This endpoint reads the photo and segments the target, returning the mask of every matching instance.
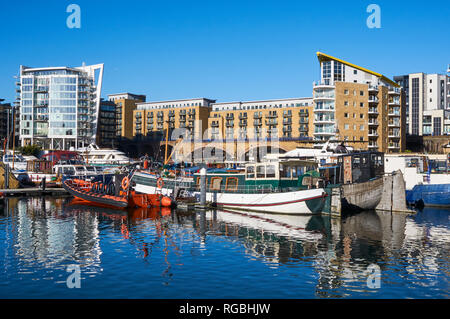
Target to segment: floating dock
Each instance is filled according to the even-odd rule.
[[[49,195],[53,196],[68,195],[69,193],[63,188],[44,188],[46,189],[38,188],[23,188],[19,189],[0,189],[0,193],[4,194],[6,196],[36,196]]]

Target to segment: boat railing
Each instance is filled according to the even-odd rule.
[[[270,184],[263,184],[261,185],[248,185],[228,186],[222,185],[219,187],[212,187],[208,186],[205,192],[212,193],[235,193],[256,194],[273,193],[278,191],[278,188]],[[193,191],[201,191],[200,185],[195,185]]]

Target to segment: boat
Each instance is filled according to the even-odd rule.
[[[21,171],[26,170],[27,166],[27,162],[25,158],[21,155],[17,154],[14,155],[10,154],[4,154],[2,158],[2,162],[9,165],[10,169],[17,171]]]
[[[342,144],[338,145],[327,143],[321,150],[313,149],[299,148],[281,155],[279,155],[280,160],[287,159],[298,159],[313,160],[319,164],[319,169],[320,175],[325,181],[327,185],[327,190],[330,194],[337,188],[341,197],[341,206],[344,211],[358,211],[375,209],[381,201],[384,185],[383,181],[384,169],[384,154],[380,152],[370,151],[356,152],[349,149]]]
[[[99,148],[96,144],[90,144],[87,148],[80,148],[79,151],[85,162],[94,165],[122,165],[134,163],[130,158],[125,155],[125,153],[114,149],[108,149],[104,148],[104,149]]]
[[[385,171],[390,172],[396,170],[401,170],[405,180],[406,196],[406,200],[409,205],[420,207],[428,206],[445,207],[450,207],[450,155],[440,155],[430,156],[421,155],[393,156],[385,156]]]
[[[259,163],[246,163],[244,169],[205,169],[206,175],[206,201],[213,206],[222,208],[285,214],[313,214],[320,213],[325,203],[325,199],[328,195],[323,188],[318,187],[320,177],[317,171],[317,163],[310,161],[270,161]],[[142,171],[134,173],[132,181],[137,191],[148,194],[155,194],[160,193],[175,199],[179,197],[195,197],[199,203],[201,190],[200,183],[200,172],[193,173],[193,177],[185,177],[181,176],[173,178],[162,177],[155,173]]]
[[[175,204],[169,197],[158,194],[145,194],[139,193],[133,190],[129,182],[129,178],[126,176],[121,180],[118,179],[119,175],[117,175],[112,182],[108,183],[96,182],[92,182],[80,179],[67,179],[62,182],[63,188],[76,198],[96,205],[100,204],[108,207],[121,208],[131,208],[140,207],[144,208],[157,207],[170,207]]]

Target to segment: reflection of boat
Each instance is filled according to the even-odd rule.
[[[134,207],[158,207],[162,206],[169,207],[172,205],[172,200],[168,197],[157,194],[141,194],[131,190],[127,177],[125,177],[121,183],[114,181],[115,183],[108,184],[99,182],[92,183],[94,182],[76,179],[66,179],[62,184],[65,190],[69,192],[73,196],[87,202],[121,208]]]
[[[276,234],[276,235],[285,236],[292,238],[310,240],[317,240],[323,238],[322,230],[323,222],[315,220],[318,218],[321,219],[321,216],[303,216],[279,214],[256,213],[256,212],[243,211],[217,210],[217,220],[238,225],[241,226]]]

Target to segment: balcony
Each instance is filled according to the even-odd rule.
[[[368,113],[369,114],[379,114],[377,108],[369,108]]]
[[[219,127],[219,123],[215,121],[211,122],[211,127]]]
[[[378,148],[378,144],[376,143],[370,143],[369,142],[368,147],[372,149],[374,148]]]
[[[391,138],[398,138],[402,137],[400,135],[400,133],[393,132],[389,132],[388,137]]]
[[[400,100],[398,99],[392,99],[390,100],[389,100],[388,104],[391,105],[400,105]]]
[[[310,121],[306,118],[300,118],[299,120],[299,124],[308,124],[309,122]]]
[[[389,121],[391,122],[388,122],[388,127],[400,127],[400,122],[393,121]]]
[[[278,125],[278,123],[276,119],[272,119],[270,120],[266,120],[266,125],[275,126],[273,125]]]
[[[327,79],[319,81],[314,81],[313,84],[313,88],[334,88],[334,82],[330,79]]]
[[[389,143],[388,146],[389,149],[400,149],[400,144],[396,143]]]
[[[379,124],[377,120],[369,120],[368,124],[374,126],[378,126]]]
[[[389,90],[389,94],[393,94],[397,95],[401,94],[401,89],[396,87],[390,87]]]
[[[377,131],[369,131],[368,134],[369,137],[378,137],[378,135]]]
[[[400,116],[400,112],[399,111],[389,110],[389,111],[388,115],[390,116],[394,116],[398,117]]]
[[[255,113],[253,117],[255,119],[261,119],[262,117],[262,115],[257,113]]]
[[[234,118],[234,114],[227,114],[226,117],[227,120],[233,120]]]
[[[299,128],[299,131],[302,132],[308,132],[308,126],[302,126],[302,124]]]
[[[278,117],[276,113],[270,113],[266,115],[266,118],[277,118]]]
[[[240,114],[239,117],[239,119],[243,120],[247,119],[247,114],[242,114],[244,115]]]
[[[369,100],[368,98],[369,103],[378,103],[379,101],[378,97],[374,96],[369,96]]]
[[[378,92],[379,90],[378,86],[370,85],[369,83],[368,90],[370,92]]]

